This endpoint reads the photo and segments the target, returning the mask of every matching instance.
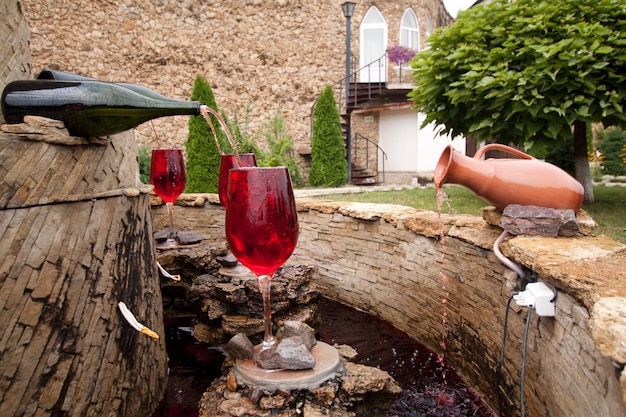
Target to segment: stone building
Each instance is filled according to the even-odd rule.
[[[288,131],[305,166],[310,152],[310,116],[315,100],[326,85],[333,84],[337,87],[338,102],[345,82],[346,32],[347,22],[342,11],[342,0],[303,2],[295,0],[243,0],[206,2],[162,0],[143,2],[132,0],[95,2],[84,0],[73,1],[25,0],[21,2],[31,31],[32,77],[45,68],[59,69],[109,81],[125,81],[144,85],[172,98],[189,99],[196,75],[200,74],[210,82],[219,108],[230,116],[235,115],[254,137],[262,137],[263,125],[277,114],[284,116]],[[375,171],[382,169],[383,150],[385,154],[385,182],[407,182],[419,173],[432,170],[440,151],[448,142],[445,138],[434,142],[432,129],[418,129],[420,115],[410,107],[405,95],[411,88],[409,70],[388,61],[385,51],[388,46],[403,44],[418,51],[427,47],[428,36],[437,28],[451,24],[453,20],[439,0],[402,0],[368,1],[356,1],[351,24],[351,70],[360,71],[351,78],[356,83],[380,82],[386,93],[393,93],[391,101],[376,99],[351,111],[352,138],[368,138],[361,144],[355,142],[353,152],[370,145],[368,161],[356,154],[354,159]],[[181,147],[187,136],[187,117],[177,117],[154,121],[159,140],[150,125],[145,124],[138,129],[137,142],[152,147],[167,145]],[[462,150],[463,139],[453,141]]]

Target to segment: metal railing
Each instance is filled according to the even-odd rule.
[[[387,75],[387,52],[379,58],[358,69],[351,72],[349,85],[350,91],[346,93],[346,77],[334,82],[333,87],[336,92],[336,96],[338,108],[345,113],[352,107],[358,106],[360,100],[370,100],[374,94],[381,93],[386,83]],[[374,81],[358,82],[362,75],[365,71],[368,75],[367,79],[373,78],[372,75],[377,75],[378,81]],[[357,59],[354,55],[351,62],[355,62]],[[367,92],[366,97],[363,92]]]
[[[372,171],[374,172],[377,177],[382,173],[382,178],[378,178],[380,182],[385,182],[385,161],[387,158],[387,154],[379,145],[369,138],[363,135],[357,133],[352,136],[352,158],[353,164],[359,164],[364,161],[365,165],[363,169],[366,170],[370,170],[370,150],[377,150],[372,162],[375,167]],[[379,156],[382,156],[382,170],[378,171]],[[362,155],[363,152],[366,155]]]

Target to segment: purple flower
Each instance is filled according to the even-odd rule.
[[[394,45],[387,48],[387,52],[389,60],[394,63],[399,64],[404,64],[410,61],[416,55],[416,51],[408,47],[403,46],[399,45]]]

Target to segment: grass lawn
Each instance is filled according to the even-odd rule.
[[[598,224],[595,234],[604,234],[615,240],[626,244],[626,187],[618,187],[596,186],[594,190],[595,202],[589,205],[584,205],[583,209],[589,213]],[[426,210],[436,211],[435,188],[430,188],[394,191],[376,191],[353,194],[329,195],[317,197],[323,199],[329,199],[337,201],[365,202],[403,205]],[[481,209],[489,204],[475,195],[471,190],[461,186],[444,186],[445,197],[442,212],[453,214],[457,213],[481,215]]]

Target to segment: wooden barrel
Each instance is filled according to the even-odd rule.
[[[117,303],[123,301],[141,322],[163,336],[162,307],[153,239],[153,228],[148,193],[151,187],[139,183],[136,145],[131,131],[119,134],[95,144],[82,139],[51,135],[48,127],[43,137],[57,137],[51,143],[32,139],[36,136],[0,131],[0,416],[149,416],[162,397],[166,385],[167,363],[164,338],[156,340],[133,329],[120,314]]]

